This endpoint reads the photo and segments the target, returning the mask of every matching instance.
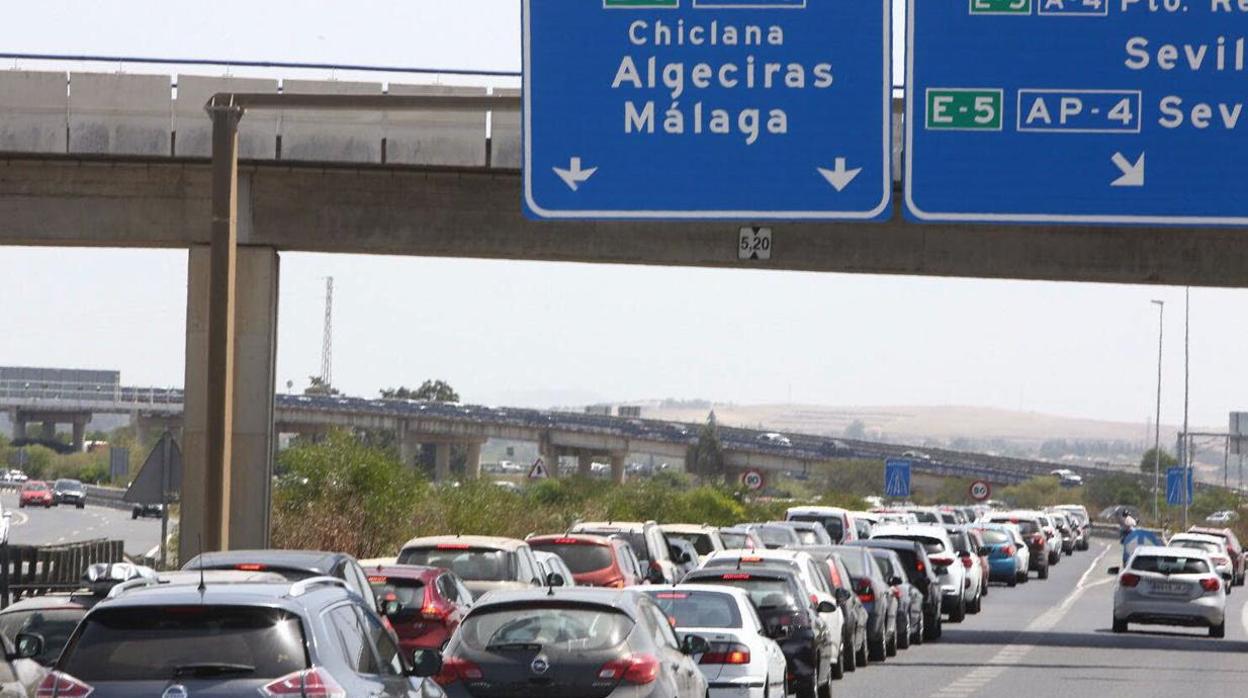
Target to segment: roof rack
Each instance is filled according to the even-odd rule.
[[[288,593],[288,597],[297,597],[302,596],[308,593],[318,586],[336,586],[350,591],[350,588],[344,580],[335,577],[325,576],[318,576],[298,581],[292,584]]]
[[[157,579],[142,577],[141,577],[118,583],[111,588],[105,596],[105,600],[117,598],[129,591],[134,589],[157,585],[161,582]]]

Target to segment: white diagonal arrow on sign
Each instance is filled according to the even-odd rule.
[[[1117,152],[1110,158],[1123,174],[1112,182],[1110,186],[1119,187],[1143,187],[1145,182],[1145,153],[1142,151],[1136,162],[1132,164],[1121,152]]]
[[[817,168],[818,172],[839,192],[843,191],[861,172],[862,168],[847,169],[846,158],[840,157],[835,159],[835,169]]]
[[[595,167],[582,170],[582,161],[580,157],[572,157],[568,168],[564,169],[556,167],[551,169],[574,191],[578,191],[579,185],[589,180],[599,168]]]

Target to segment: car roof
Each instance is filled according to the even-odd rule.
[[[624,590],[580,586],[576,587],[535,587],[527,589],[499,590],[493,591],[475,602],[472,613],[476,614],[485,609],[498,606],[519,605],[529,608],[550,604],[560,605],[577,603],[615,608],[632,617],[636,617],[638,606],[639,590],[629,589]]]
[[[470,548],[480,548],[504,550],[513,552],[528,545],[525,541],[511,538],[490,536],[462,535],[444,535],[438,536],[417,537],[408,541],[403,545],[403,549],[418,547],[435,547],[441,545],[464,545]]]
[[[664,532],[681,533],[708,533],[719,530],[715,527],[707,525],[685,524],[675,523],[677,524],[663,524],[658,527]]]
[[[358,598],[356,594],[339,584],[311,585],[304,594],[292,595],[292,591],[306,582],[283,582],[279,583],[209,584],[201,591],[197,585],[153,585],[133,588],[95,607],[94,612],[106,609],[182,606],[259,606],[285,609],[293,612],[322,604],[325,594],[335,598]]]
[[[190,570],[229,567],[241,564],[253,564],[275,569],[292,569],[305,570],[319,574],[328,574],[336,567],[346,560],[355,560],[352,556],[345,553],[317,551],[265,549],[261,550],[237,550],[202,553],[183,566],[182,570]]]
[[[838,507],[820,506],[799,506],[786,509],[786,514],[796,514],[833,515],[852,514],[852,512],[846,509]]]
[[[917,549],[922,549],[922,545],[916,541],[910,540],[888,539],[879,539],[873,538],[865,540],[851,541],[844,544],[845,547],[884,548],[894,550],[902,550],[913,551]]]
[[[192,584],[197,585],[202,580],[208,584],[270,583],[291,583],[279,574],[271,572],[243,570],[205,570],[201,573],[198,569],[191,569],[158,573],[159,584],[180,585]]]
[[[611,538],[608,536],[604,536],[593,534],[572,533],[570,534],[544,534],[527,538],[526,541],[531,545],[535,543],[550,543],[565,539],[574,540],[582,544],[591,544],[603,546],[611,546]]]
[[[749,593],[741,588],[728,585],[716,584],[707,584],[689,583],[691,584],[667,585],[648,585],[639,587],[640,591],[651,595],[663,592],[677,592],[692,591],[710,593],[718,593],[731,596],[748,605],[750,601]]]
[[[84,592],[62,593],[56,593],[26,598],[11,604],[0,611],[0,615],[21,611],[88,609],[101,599],[85,591]]]
[[[805,521],[773,521],[767,523],[776,525],[805,530],[817,530],[822,529],[822,524],[817,522]]]
[[[1135,551],[1133,557],[1145,555],[1167,557],[1182,557],[1184,558],[1197,557],[1208,559],[1209,555],[1202,551],[1189,548],[1176,548],[1161,546],[1140,546]]]
[[[921,536],[948,539],[949,535],[944,526],[936,524],[909,524],[905,525],[891,524],[877,526],[872,532],[872,538],[887,536]]]
[[[733,550],[714,551],[706,558],[708,560],[750,558],[757,558],[761,561],[779,561],[786,562],[802,560],[804,556],[810,556],[808,551],[801,549],[765,549],[753,550],[731,549]]]
[[[599,521],[595,522],[579,522],[572,527],[573,531],[580,529],[590,529],[610,531],[629,532],[637,532],[641,530],[646,526],[652,524],[650,522],[626,521]]]
[[[1220,545],[1225,546],[1229,543],[1225,538],[1218,536],[1195,532],[1187,532],[1183,533],[1178,533],[1172,536],[1170,540],[1172,542],[1176,540],[1191,540],[1201,542],[1205,542],[1214,543]]]

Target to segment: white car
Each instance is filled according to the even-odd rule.
[[[1216,512],[1206,517],[1206,522],[1213,524],[1229,524],[1235,522],[1239,517],[1236,511],[1225,510],[1223,511]]]
[[[673,620],[678,635],[692,634],[705,638],[711,645],[711,651],[701,656],[698,665],[708,683],[710,698],[768,698],[785,696],[787,664],[783,652],[775,641],[765,636],[765,628],[746,591],[733,587],[697,584],[677,586],[648,586],[643,589],[656,603],[667,617]]]
[[[771,432],[758,435],[757,440],[758,442],[763,443],[787,447],[791,446],[791,441],[787,437],[779,433]]]
[[[794,570],[804,584],[813,594],[812,602],[815,606],[827,600],[836,607],[836,611],[819,614],[820,619],[827,624],[835,651],[835,656],[831,658],[832,665],[837,667],[844,649],[842,640],[845,620],[844,612],[835,598],[835,590],[829,587],[824,575],[819,570],[819,564],[811,554],[804,551],[786,550],[759,550],[753,551],[729,550],[711,554],[702,564],[700,569],[717,569],[732,568],[747,570],[752,567],[775,567]]]
[[[1136,549],[1124,569],[1111,568],[1110,573],[1119,575],[1114,596],[1113,633],[1127,632],[1129,624],[1164,625],[1208,628],[1210,637],[1222,639],[1225,635],[1226,587],[1207,553],[1189,548],[1142,546]]]
[[[663,524],[658,527],[668,539],[678,538],[687,542],[693,546],[698,555],[699,563],[712,553],[727,549],[718,528],[705,525],[679,524]]]
[[[534,550],[533,553],[539,564],[544,568],[546,575],[542,575],[549,585],[551,579],[550,574],[557,574],[562,578],[563,582],[561,586],[576,586],[574,575],[568,567],[564,560],[554,553],[543,551]]]
[[[882,525],[873,530],[872,539],[916,541],[924,545],[941,587],[942,597],[942,609],[948,614],[950,622],[959,623],[965,619],[968,607],[978,590],[972,588],[967,569],[961,562],[944,526],[932,524],[907,525]]]
[[[1227,549],[1227,542],[1223,538],[1201,534],[1182,533],[1174,535],[1168,542],[1169,547],[1194,549],[1202,551],[1208,554],[1218,573],[1228,585],[1226,590],[1228,595],[1232,592],[1229,583],[1233,580],[1234,570],[1230,554]]]
[[[1048,560],[1050,565],[1056,565],[1061,561],[1062,553],[1062,538],[1052,517],[1042,512],[1036,512],[1044,524],[1044,533],[1046,537],[1046,547],[1048,551]]]

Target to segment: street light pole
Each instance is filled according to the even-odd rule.
[[[1160,424],[1161,406],[1163,342],[1164,334],[1164,300],[1153,300],[1150,302],[1159,308],[1159,330],[1157,376],[1156,417],[1154,421],[1155,435],[1154,447],[1155,461],[1154,465],[1155,473],[1153,505],[1153,520],[1155,526],[1159,524],[1160,464],[1161,460],[1160,441]]]
[[[1189,434],[1190,370],[1190,287],[1187,287],[1185,293],[1185,332],[1184,355],[1185,368],[1184,383],[1184,416],[1183,431],[1185,440],[1183,446],[1183,473],[1184,481],[1181,486],[1184,501],[1182,525],[1184,530],[1187,530],[1191,496],[1187,486],[1192,477],[1191,466],[1191,443]]]

